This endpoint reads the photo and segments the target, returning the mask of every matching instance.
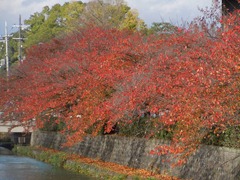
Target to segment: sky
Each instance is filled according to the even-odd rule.
[[[149,27],[153,22],[160,22],[164,21],[166,22],[170,22],[176,25],[184,24],[184,22],[191,21],[195,17],[201,14],[198,8],[203,8],[211,6],[212,0],[124,0],[132,9],[136,9],[139,13],[139,17],[144,20]],[[30,15],[36,12],[41,12],[43,7],[47,5],[47,6],[51,7],[53,5],[57,3],[62,4],[72,0],[0,0],[0,35],[4,35],[5,29],[5,21],[7,21],[8,29],[9,34],[16,31],[18,29],[12,25],[18,24],[19,15],[21,14],[22,22],[30,17]],[[82,2],[87,2],[90,0],[82,0]]]

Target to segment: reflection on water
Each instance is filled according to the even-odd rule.
[[[10,156],[0,155],[0,179],[3,180],[89,180],[94,178],[85,177],[87,176],[72,173],[63,169],[52,167],[52,166],[42,162],[40,162],[30,158],[14,156]]]

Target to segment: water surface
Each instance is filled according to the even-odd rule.
[[[76,174],[65,170],[60,168],[53,167],[50,165],[30,158],[24,157],[4,155],[0,155],[0,180],[90,180],[94,179],[80,174]]]

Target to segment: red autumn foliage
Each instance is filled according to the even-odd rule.
[[[133,116],[148,112],[157,115],[157,124],[163,124],[167,127],[172,125],[176,125],[171,145],[158,147],[154,152],[160,154],[170,153],[181,154],[180,163],[184,162],[186,157],[194,151],[208,131],[214,126],[218,126],[223,129],[228,125],[240,124],[235,114],[239,109],[239,89],[240,21],[238,12],[227,20],[227,30],[222,32],[220,28],[216,39],[209,38],[206,33],[195,29],[181,30],[175,34],[145,36],[139,33],[94,27],[81,29],[77,32],[62,39],[54,39],[49,43],[37,45],[28,50],[27,60],[16,69],[7,80],[1,79],[1,92],[0,106],[5,116],[11,117],[12,113],[17,116],[19,121],[27,121],[31,119],[36,119],[37,127],[42,127],[44,122],[43,118],[44,114],[50,114],[58,117],[56,122],[63,121],[66,125],[64,132],[69,135],[69,144],[79,141],[86,135],[86,131],[95,124],[94,135],[105,125],[105,131],[110,132],[113,126],[120,121],[128,123],[134,121]]]

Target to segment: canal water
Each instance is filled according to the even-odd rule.
[[[0,155],[0,180],[90,180],[94,179],[83,175],[73,173],[60,168],[55,168],[48,164],[29,158],[25,157],[21,157],[12,155]]]

